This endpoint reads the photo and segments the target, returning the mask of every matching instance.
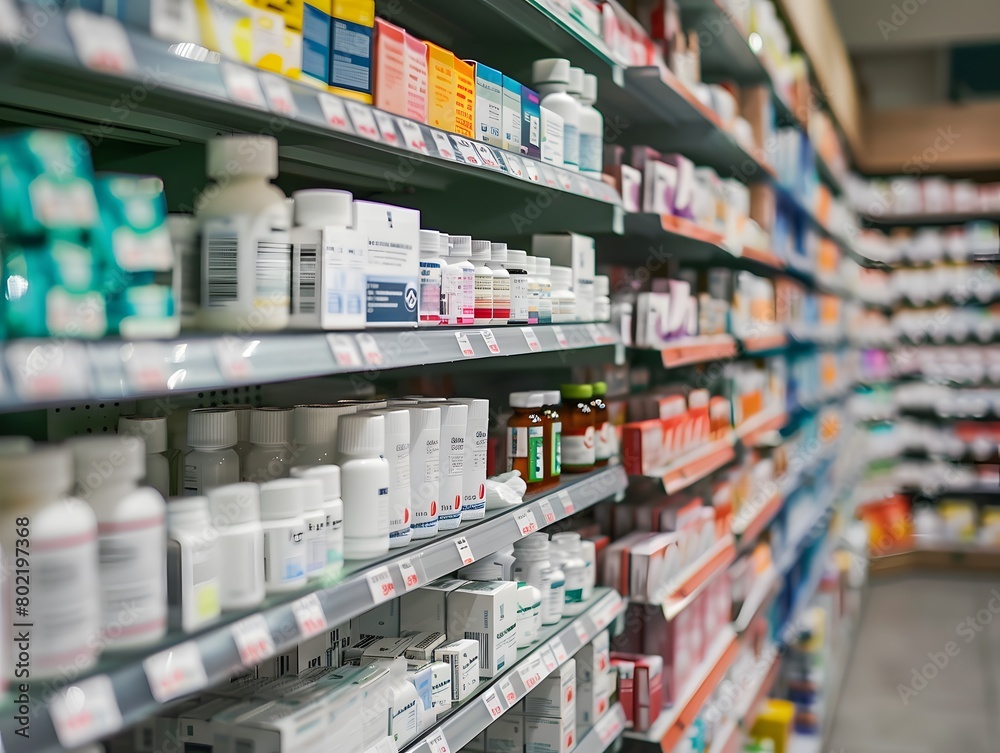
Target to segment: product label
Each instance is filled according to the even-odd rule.
[[[595,434],[594,427],[587,427],[583,432],[562,433],[562,463],[569,467],[593,466],[596,461],[595,446]]]
[[[492,323],[497,324],[506,324],[510,318],[511,289],[509,276],[505,275],[501,276],[494,276],[492,285],[493,307]]]
[[[442,289],[442,270],[440,262],[432,262],[420,261],[419,299],[419,319],[420,323],[437,324],[441,321],[441,310],[443,298]]]
[[[507,458],[528,457],[528,442],[527,427],[507,427]]]
[[[579,150],[580,144],[578,127],[572,124],[564,123],[564,128],[563,133],[564,137],[563,150],[563,158],[565,166],[578,166],[579,162]]]
[[[344,19],[334,18],[332,24],[332,44],[330,62],[329,84],[334,87],[371,95],[371,55],[373,28],[372,23],[355,23]]]
[[[602,137],[600,133],[595,134],[580,132],[579,137],[579,170],[587,172],[592,172],[600,174],[603,170]]]
[[[441,323],[449,325],[472,324],[471,313],[469,322],[465,322],[465,300],[468,294],[465,287],[467,277],[469,277],[470,290],[473,283],[472,275],[466,275],[464,269],[456,265],[450,265],[442,270]]]
[[[497,146],[503,146],[501,130],[503,126],[502,111],[503,96],[502,75],[495,69],[476,63],[476,138],[480,141]]]
[[[540,426],[533,426],[528,428],[528,456],[529,482],[534,482],[543,480],[545,473],[545,458],[543,450],[544,436],[544,428]]]
[[[474,317],[477,323],[488,323],[492,320],[493,314],[493,275],[489,272],[477,272],[474,276]]]
[[[535,324],[539,323],[539,313],[541,294],[541,288],[537,279],[529,275],[528,282],[528,324]]]
[[[263,310],[288,308],[289,303],[291,272],[291,247],[288,243],[263,240],[257,243],[255,307]]]
[[[560,166],[564,165],[564,121],[562,117],[550,110],[542,107],[542,134],[541,157],[544,163]],[[541,181],[537,178],[533,178],[537,182]],[[531,177],[530,168],[528,177]]]
[[[527,322],[529,317],[528,288],[528,278],[527,274],[519,273],[510,273],[510,291],[511,309],[509,319],[512,322]]]
[[[595,432],[595,456],[597,460],[608,460],[614,453],[614,430],[610,422],[604,420]]]
[[[552,433],[553,439],[551,455],[551,475],[556,477],[561,475],[562,459],[562,426],[561,422],[553,422],[552,427]]]
[[[166,622],[166,606],[163,582],[163,565],[165,557],[164,517],[118,524],[108,523],[99,525],[99,571],[102,600],[102,626],[120,631],[121,635],[132,636],[146,632],[157,633]],[[126,627],[122,625],[123,605],[127,605],[132,619]]]

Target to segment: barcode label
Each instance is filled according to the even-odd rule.
[[[238,239],[236,235],[224,235],[216,236],[208,235],[205,240],[208,263],[207,296],[207,307],[222,306],[236,301],[238,297]]]
[[[464,635],[465,639],[473,639],[479,641],[480,663],[480,668],[485,671],[492,666],[492,649],[490,640],[490,634],[486,632],[476,632],[466,631]]]
[[[275,302],[284,301],[284,305],[288,306],[291,274],[291,248],[290,244],[264,241],[260,241],[257,245],[256,281],[257,295],[260,299],[268,300],[273,298]]]
[[[318,248],[313,245],[304,245],[300,247],[298,263],[297,312],[303,314],[312,314],[316,312],[317,300],[316,293]]]

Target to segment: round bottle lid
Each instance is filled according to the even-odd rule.
[[[26,454],[13,454],[0,456],[0,500],[16,502],[23,498],[37,497],[51,499],[66,495],[70,490],[73,483],[73,457],[69,447],[41,446]]]
[[[579,99],[583,94],[584,90],[584,81],[585,75],[583,69],[575,66],[570,68],[569,75],[569,85],[568,92]]]
[[[226,527],[260,520],[260,494],[258,485],[254,483],[236,483],[215,488],[207,493],[212,522],[217,527]]]
[[[584,84],[582,100],[589,105],[596,103],[598,96],[598,80],[596,75],[588,73],[584,74]]]
[[[316,479],[320,480],[323,486],[323,498],[329,500],[341,498],[341,470],[338,465],[331,465],[309,466],[298,466],[290,469],[290,476],[293,478]]]
[[[563,398],[574,399],[589,399],[593,397],[593,387],[589,384],[564,384],[560,386],[560,391]]]
[[[297,517],[301,516],[306,507],[306,498],[308,494],[309,485],[301,479],[293,478],[284,478],[266,482],[260,485],[260,514],[262,520],[274,520]]]
[[[439,252],[440,246],[440,234],[437,230],[420,229],[420,244],[419,249],[421,253],[435,255]]]
[[[492,245],[490,241],[480,240],[472,240],[472,259],[478,261],[491,261]]]
[[[461,258],[471,258],[472,254],[472,240],[471,236],[463,235],[451,235],[449,238],[449,256]]]
[[[548,84],[563,84],[568,86],[570,82],[570,61],[562,58],[546,58],[534,62],[532,66],[532,80],[535,85]]]
[[[145,444],[145,453],[150,454],[164,453],[168,449],[167,428],[167,422],[165,417],[139,417],[135,416],[129,417],[123,416],[118,419],[117,432],[119,436],[129,436],[141,438]]]
[[[211,178],[230,177],[237,175],[250,175],[273,179],[278,176],[278,160],[277,141],[273,137],[256,135],[217,136],[207,143],[207,173]]]
[[[542,407],[544,403],[544,396],[542,392],[522,391],[524,392],[514,392],[510,394],[509,401],[512,408],[516,408],[525,409]]]
[[[134,436],[96,436],[90,435],[72,438],[66,443],[73,454],[77,487],[81,498],[86,499],[104,484],[113,481],[138,481],[145,475],[146,463],[146,448],[142,439]]]
[[[237,442],[237,425],[235,412],[227,409],[195,409],[188,414],[187,437],[187,443],[190,447],[198,449],[216,449],[232,447]]]
[[[253,410],[250,423],[250,440],[253,445],[285,445],[290,444],[293,410],[288,408],[276,408],[266,407]]]
[[[294,221],[297,226],[320,228],[327,226],[353,227],[353,194],[347,191],[331,189],[305,189],[293,193],[292,198],[294,202]]]
[[[493,242],[491,245],[491,260],[494,262],[506,262],[508,259],[508,247],[506,243]]]
[[[338,429],[338,450],[341,455],[351,458],[376,457],[384,454],[385,434],[385,420],[383,416],[369,413],[364,413],[344,416],[341,420]],[[432,410],[419,408],[413,410]]]

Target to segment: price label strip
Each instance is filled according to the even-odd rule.
[[[248,617],[234,624],[231,629],[232,634],[240,655],[242,665],[246,668],[252,667],[267,659],[275,654],[276,648],[269,628],[266,619],[263,615],[257,614]]]
[[[474,143],[466,139],[459,137],[452,137],[452,141],[459,156],[458,161],[473,165],[481,165],[481,159]]]
[[[521,330],[530,352],[539,352],[542,348],[540,342],[537,337],[532,328],[528,327],[522,327]]]
[[[496,339],[495,335],[491,329],[485,329],[480,331],[486,345],[491,354],[496,355],[500,355],[500,348]]]
[[[541,654],[543,662],[548,672],[550,673],[556,669],[559,663],[550,648],[546,646],[542,650]]]
[[[280,76],[268,74],[260,74],[260,82],[270,108],[272,112],[292,119],[298,115],[298,109],[292,92],[287,80]]]
[[[123,727],[123,719],[110,678],[104,674],[76,682],[53,695],[48,702],[48,709],[60,743],[65,748],[75,748],[117,732]]]
[[[129,385],[137,392],[164,392],[167,388],[168,380],[173,371],[168,360],[173,350],[169,346],[151,342],[137,342],[125,345],[120,349],[123,365]]]
[[[439,156],[444,159],[456,161],[462,161],[457,155],[454,147],[446,133],[431,129],[431,134]]]
[[[568,340],[561,326],[553,326],[552,331],[556,338],[558,344],[561,349],[566,349],[569,345]]]
[[[353,100],[346,100],[345,105],[355,129],[356,133],[372,141],[382,141],[380,133],[371,107]]]
[[[327,337],[332,353],[338,366],[342,368],[357,368],[362,366],[362,359],[354,340],[350,335],[342,334],[329,334]]]
[[[497,158],[497,155],[485,144],[475,142],[474,145],[482,164],[490,169],[499,170],[504,169]]]
[[[574,622],[574,628],[579,642],[583,645],[587,644],[589,641],[589,634],[581,618]]]
[[[228,381],[245,382],[253,378],[254,371],[250,355],[253,349],[251,344],[231,337],[223,337],[222,339],[214,343],[212,347],[216,362],[223,377]]]
[[[495,689],[490,689],[483,697],[483,701],[490,715],[492,720],[496,720],[503,712],[503,709]]]
[[[466,537],[460,537],[454,541],[463,565],[472,564],[475,560],[471,547]]]
[[[199,649],[194,642],[188,641],[149,657],[143,661],[144,672],[155,700],[161,704],[203,689],[208,685],[208,678]]]
[[[395,120],[393,116],[385,112],[378,109],[373,109],[374,117],[381,134],[382,140],[387,144],[393,146],[398,146],[402,143],[400,138],[397,134],[395,126]]]
[[[426,155],[430,154],[423,132],[419,124],[405,118],[397,117],[396,122],[402,136],[406,148],[412,151]]]
[[[553,169],[541,163],[539,167],[544,183],[553,188],[557,188],[558,184]]]
[[[569,657],[567,650],[559,637],[555,637],[549,641],[548,646],[551,650],[559,664],[564,663]]]
[[[556,171],[558,177],[558,181],[561,188],[566,191],[573,191],[573,183],[570,174],[563,170]]]
[[[238,103],[251,106],[260,109],[266,109],[267,105],[256,71],[234,63],[223,62],[221,70],[225,86],[231,100]]]
[[[436,732],[426,738],[425,741],[429,748],[431,753],[452,753],[444,733],[443,729],[438,729]]]
[[[15,390],[25,401],[84,396],[90,391],[90,364],[85,346],[80,342],[38,341],[25,340],[7,342],[5,351],[8,370]]]
[[[522,538],[536,532],[538,529],[537,522],[533,513],[529,508],[517,514],[515,518],[515,522]]]
[[[518,697],[509,678],[505,677],[499,684],[500,691],[507,705],[508,709],[512,707],[517,701]]]
[[[518,673],[526,690],[530,692],[533,689],[540,683],[543,678],[540,668],[542,666],[539,659],[539,662],[532,661],[522,665],[518,670]]]
[[[407,592],[420,585],[419,576],[410,558],[406,558],[398,563],[401,579],[403,584],[404,592]]]
[[[563,489],[558,492],[555,496],[560,502],[563,508],[565,517],[575,513],[575,504],[574,504],[570,494],[567,490]]]
[[[525,167],[518,156],[511,154],[505,154],[504,157],[511,173],[514,176],[521,179],[528,179],[528,177],[525,173]]]
[[[66,27],[79,59],[84,66],[93,70],[119,74],[136,73],[138,67],[127,32],[119,21],[112,16],[95,14],[73,8],[66,14]]]
[[[329,126],[335,130],[347,133],[354,133],[346,111],[344,101],[333,95],[325,93],[319,93],[318,99],[324,118]]]
[[[327,628],[327,620],[317,594],[312,593],[292,603],[291,607],[300,631],[301,639],[305,640],[317,635]]]
[[[539,503],[544,520],[546,525],[553,524],[556,520],[556,516],[551,505],[551,504],[547,498],[543,498]]]
[[[474,351],[467,333],[463,331],[456,331],[455,335],[462,356],[468,358],[474,357],[475,353]]]
[[[375,605],[396,597],[395,587],[390,573],[387,566],[382,566],[371,571],[365,576]]]
[[[524,167],[526,176],[531,182],[538,183],[542,183],[543,179],[535,162],[531,160],[524,160]]]
[[[356,335],[356,340],[366,364],[370,366],[381,366],[383,363],[383,357],[376,338],[371,333],[360,333]]]

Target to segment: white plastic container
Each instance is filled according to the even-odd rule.
[[[455,401],[449,401],[440,404],[441,417],[440,469],[438,530],[443,531],[457,529],[462,521],[462,510],[464,491],[464,469],[468,424],[469,405]]]
[[[488,399],[468,398],[455,398],[454,401],[469,405],[465,444],[465,461],[463,467],[463,479],[462,521],[478,520],[485,516],[486,504],[486,492],[485,488],[487,464],[489,417],[489,403]]]
[[[241,470],[244,467],[245,459],[251,448],[250,433],[251,416],[255,406],[247,405],[227,405],[226,408],[235,412],[237,424],[237,442],[233,449],[235,450],[239,458]]]
[[[565,599],[565,575],[560,568],[550,565],[542,570],[542,585],[540,589],[542,596],[542,622],[546,625],[556,624],[563,618]]]
[[[235,411],[223,409],[195,409],[188,414],[187,443],[191,449],[184,458],[184,496],[202,496],[212,488],[240,482],[239,457],[233,448],[238,437]]]
[[[420,716],[418,707],[421,702],[415,686],[407,680],[407,659],[400,657],[390,663],[390,732],[397,749],[401,749],[415,738],[420,730]]]
[[[388,507],[389,511],[389,548],[397,548],[410,544],[412,536],[411,526],[412,516],[410,497],[411,493],[410,438],[410,412],[404,408],[398,407],[376,411],[385,418],[385,457],[389,464],[390,472]]]
[[[264,564],[265,586],[267,593],[280,593],[300,588],[307,583],[307,562],[306,523],[303,517],[307,488],[301,479],[289,479],[270,480],[260,486],[260,510],[264,536]]]
[[[567,267],[552,265],[550,269],[550,273],[552,290],[551,294],[552,302],[552,322],[556,324],[573,322],[577,321],[576,310],[576,296],[572,289],[573,274],[571,269]]]
[[[521,250],[507,249],[507,261],[502,264],[510,275],[510,286],[511,306],[509,324],[527,324],[529,313],[529,286],[527,268],[527,253]]]
[[[161,639],[167,628],[166,545],[165,501],[161,494],[151,487],[139,487],[138,483],[145,475],[145,447],[141,438],[130,436],[84,436],[71,439],[68,445],[73,453],[78,496],[94,510],[98,525],[100,603],[102,640],[110,648],[131,648],[149,645]]]
[[[291,264],[290,217],[285,194],[268,181],[278,176],[277,140],[272,137],[255,135],[217,137],[209,141],[207,149],[207,173],[216,182],[208,186],[198,198],[196,212],[202,238],[201,296],[200,325],[205,329],[219,331],[261,332],[286,329],[290,319]]]
[[[251,448],[247,454],[242,470],[242,481],[259,483],[287,477],[292,457],[291,435],[293,410],[284,408],[257,408],[252,411],[250,419],[250,432]]]
[[[167,574],[170,627],[191,633],[220,616],[219,585],[220,564],[217,545],[218,535],[211,523],[208,498],[201,496],[169,499],[167,506]]]
[[[211,522],[218,534],[219,593],[218,600],[222,610],[248,609],[260,604],[265,596],[264,559],[264,535],[260,517],[259,488],[255,483],[240,483],[214,489],[208,494]]]
[[[344,507],[344,550],[346,559],[357,559],[377,557],[389,551],[388,499],[390,471],[388,461],[384,458],[385,436],[385,417],[369,413],[344,416],[339,425],[338,436]]]
[[[587,587],[584,596],[588,600],[592,597],[596,581],[596,547],[594,542],[590,540],[581,540],[581,555],[585,562],[586,567]]]
[[[563,571],[565,580],[563,613],[574,617],[584,611],[585,603],[592,595],[592,587],[588,588],[588,578],[585,561],[582,556],[579,534],[569,532],[554,534],[550,544],[551,560]]]
[[[31,621],[30,671],[32,680],[63,676],[68,665],[80,671],[92,666],[96,658],[101,619],[98,574],[97,519],[91,508],[78,499],[68,496],[73,482],[72,456],[67,448],[39,447],[31,452],[0,455],[0,546],[2,550],[4,571],[12,575],[4,590],[6,602],[2,611],[8,620],[19,621],[19,610],[27,610]],[[17,630],[8,623],[5,627],[5,655],[10,659],[1,670],[11,680],[18,683],[25,681],[15,673],[20,654]],[[30,545],[30,556],[25,563],[23,544],[26,538]]]
[[[483,240],[472,240],[472,246],[471,259],[474,266],[474,324],[479,325],[488,325],[493,323],[494,308],[493,303],[493,272],[488,265],[491,260],[492,248],[491,242]]]
[[[446,259],[448,265],[443,271],[442,323],[454,326],[468,326],[474,324],[475,267],[471,261],[472,250],[471,243],[471,236],[448,236],[448,255]]]
[[[306,524],[306,544],[307,554],[306,571],[308,577],[313,578],[323,576],[326,572],[327,561],[326,512],[324,505],[324,485],[320,479],[306,476],[294,479],[304,485],[304,505],[303,518]]]
[[[579,171],[598,180],[603,173],[604,133],[604,120],[602,115],[593,105],[597,102],[598,86],[597,76],[585,73],[581,68],[571,68],[570,75],[571,81],[570,94],[576,98],[579,104]]]
[[[438,326],[441,322],[442,290],[443,269],[447,266],[447,262],[440,257],[440,233],[434,230],[420,229],[420,248],[418,306],[418,322],[420,326]]]
[[[551,272],[551,260],[547,257],[540,256],[535,258],[536,273],[539,289],[538,323],[544,325],[552,323],[552,295]]]
[[[550,58],[535,61],[532,67],[532,79],[534,87],[541,97],[541,106],[559,115],[563,120],[563,167],[568,170],[577,171],[579,166],[580,140],[579,134],[580,120],[580,105],[575,98],[568,93],[570,88],[570,63],[567,59]]]
[[[517,613],[517,648],[527,648],[537,641],[542,626],[541,607],[541,593],[537,587],[524,582],[518,582],[517,587],[518,608]]]
[[[439,407],[420,405],[406,408],[410,411],[410,469],[412,526],[412,540],[434,537],[438,531],[438,518],[440,477],[441,411]]]
[[[527,271],[528,289],[528,324],[533,325],[539,323],[539,313],[541,293],[541,289],[537,274],[536,257],[525,254],[525,266]]]
[[[594,282],[595,306],[595,321],[602,322],[607,322],[611,320],[611,302],[609,294],[610,288],[610,282],[608,276],[604,275],[595,275]]]
[[[308,466],[334,464],[337,459],[337,429],[340,418],[357,412],[358,406],[354,404],[340,404],[336,405],[295,405],[293,416],[293,438],[296,449],[295,454],[295,465]]]
[[[145,450],[145,472],[144,483],[155,489],[165,498],[170,495],[171,468],[168,457],[167,424],[166,417],[151,417],[123,416],[118,419],[117,431],[120,436],[133,436],[143,439]]]
[[[515,562],[511,573],[515,580],[532,585],[539,589],[541,596],[542,622],[546,625],[555,624],[562,618],[563,610],[565,579],[562,571],[552,565],[549,558],[549,540],[545,533],[535,533],[516,541],[514,545]]]
[[[495,325],[506,325],[510,317],[511,292],[510,285],[510,275],[504,266],[507,260],[507,244],[493,242],[491,246],[491,253],[490,260],[487,264],[493,275],[493,317],[491,323]]]
[[[323,487],[323,508],[325,516],[326,548],[326,571],[331,574],[339,573],[343,566],[344,554],[344,540],[343,503],[341,495],[341,471],[338,465],[323,465],[310,467],[293,467],[290,471],[291,478],[311,478],[321,480]]]

